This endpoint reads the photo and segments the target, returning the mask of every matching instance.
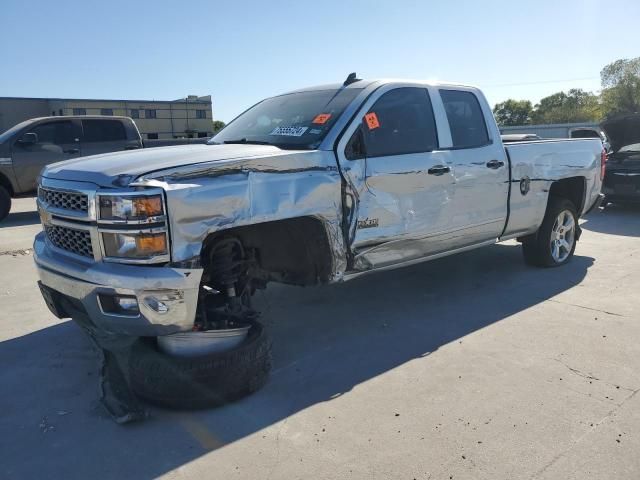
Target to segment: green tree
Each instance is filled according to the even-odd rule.
[[[214,133],[215,133],[221,130],[225,126],[225,122],[219,120],[215,120],[214,122],[213,120],[213,125]]]
[[[597,121],[602,117],[602,111],[598,96],[590,92],[586,92],[581,89],[571,89],[567,92],[559,92],[544,98],[536,105],[532,114],[532,122],[535,124],[543,124],[566,123]]]
[[[640,57],[632,59],[620,59],[604,67],[601,72],[601,82],[603,89],[601,95],[604,113],[608,116],[613,116],[618,114],[633,113],[640,112]]]
[[[520,100],[508,99],[506,101],[496,104],[493,110],[497,123],[502,126],[513,126],[531,124],[532,105],[530,101],[526,100]]]

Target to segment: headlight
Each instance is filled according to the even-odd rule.
[[[102,236],[104,248],[104,253],[106,257],[130,259],[146,259],[168,254],[167,236],[166,232],[157,233],[105,232]]]
[[[152,195],[99,195],[99,219],[116,221],[143,220],[164,215],[162,196],[158,194]]]

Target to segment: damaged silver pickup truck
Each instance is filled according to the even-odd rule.
[[[416,263],[514,238],[521,240],[526,262],[547,268],[569,262],[581,233],[577,219],[599,202],[606,157],[599,139],[516,142],[505,147],[487,101],[478,89],[463,85],[409,81],[364,81],[352,74],[344,83],[308,88],[266,99],[243,112],[206,145],[191,145],[97,155],[46,166],[39,180],[38,205],[44,229],[35,239],[34,249],[43,297],[58,318],[72,317],[99,338],[131,338],[130,379],[134,393],[151,401],[176,408],[216,405],[255,390],[265,382],[270,366],[270,344],[249,302],[252,294],[272,281],[305,286],[344,281],[363,274]]]

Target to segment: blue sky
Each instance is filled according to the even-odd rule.
[[[299,87],[343,80],[349,72],[356,71],[361,78],[397,77],[458,81],[482,86],[492,104],[510,97],[537,100],[556,91],[570,88],[599,89],[599,70],[614,59],[640,56],[638,33],[640,1],[546,1],[525,2],[503,1],[334,1],[170,1],[2,0],[0,8],[0,96],[162,99],[174,99],[190,94],[213,95],[214,117],[227,121],[260,98]]]

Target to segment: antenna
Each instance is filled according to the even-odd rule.
[[[356,77],[356,72],[351,72],[353,73],[350,73],[345,81],[344,81],[343,85],[346,86],[347,86],[353,83],[357,82],[361,80]]]

